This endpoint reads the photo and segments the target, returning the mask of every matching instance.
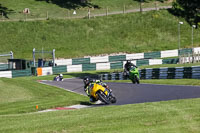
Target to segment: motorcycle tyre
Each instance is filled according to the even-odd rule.
[[[116,103],[117,100],[115,96],[114,98],[112,95],[110,102],[111,100],[111,103]]]
[[[109,104],[110,102],[106,95],[104,95],[106,94],[101,91],[98,91],[97,94],[99,98],[99,100],[105,103],[105,104]]]
[[[135,75],[135,80],[137,84],[140,84],[139,78],[136,76]]]
[[[135,84],[135,80],[131,80],[133,84]]]

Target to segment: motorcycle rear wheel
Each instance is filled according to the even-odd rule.
[[[99,100],[105,103],[105,104],[109,104],[110,102],[105,93],[101,91],[98,91],[97,94],[99,98]]]

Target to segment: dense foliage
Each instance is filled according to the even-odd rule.
[[[198,0],[175,0],[177,1],[173,3],[173,6],[175,14],[183,17],[191,24],[196,24],[197,26],[200,21],[200,1]]]

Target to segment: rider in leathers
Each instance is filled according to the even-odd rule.
[[[137,66],[132,63],[130,63],[132,62],[127,60],[126,64],[124,66],[125,71],[128,72],[129,72],[129,71],[132,66],[137,68]]]
[[[84,85],[84,90],[88,96],[89,98],[90,96],[90,101],[93,102],[97,101],[96,100],[93,96],[90,95],[90,90],[93,84],[96,83],[103,86],[103,87],[107,87],[106,83],[104,83],[100,80],[92,79],[90,79],[87,77],[83,79]]]

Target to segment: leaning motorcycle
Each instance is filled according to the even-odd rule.
[[[105,103],[105,104],[116,103],[116,99],[117,100],[115,96],[113,95],[112,90],[107,87],[109,86],[106,86],[106,87],[96,83],[92,84],[90,84],[90,95],[94,97],[96,100],[97,101],[99,100]]]
[[[140,82],[140,78],[138,69],[135,67],[131,67],[130,71],[129,72],[129,79],[131,80],[133,84],[137,83],[138,85]]]

